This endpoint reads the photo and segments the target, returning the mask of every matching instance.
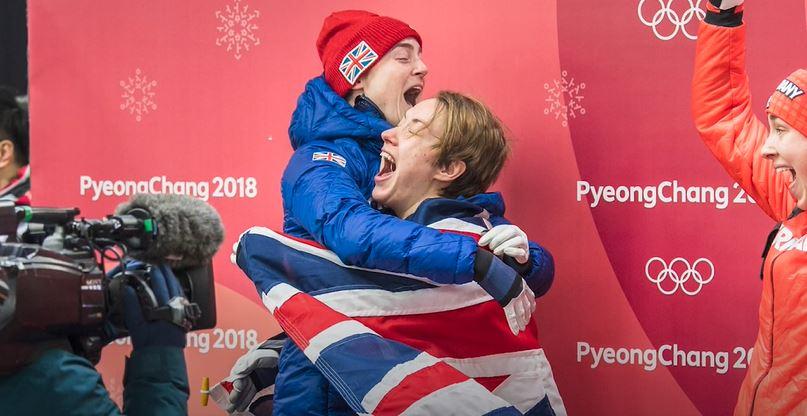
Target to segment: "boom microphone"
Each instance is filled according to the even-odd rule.
[[[208,204],[191,196],[167,194],[137,194],[128,201],[118,206],[115,215],[124,215],[146,211],[156,224],[156,236],[144,250],[133,252],[131,256],[148,263],[164,263],[176,269],[192,268],[208,264],[224,239],[223,227],[218,213]]]

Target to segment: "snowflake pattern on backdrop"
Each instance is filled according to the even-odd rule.
[[[215,12],[215,16],[219,19],[221,25],[216,28],[221,36],[216,39],[216,46],[226,46],[226,51],[234,53],[234,57],[239,60],[244,52],[248,51],[251,46],[256,46],[260,45],[260,39],[255,33],[258,27],[254,20],[260,17],[260,10],[249,11],[249,5],[245,5],[241,6],[241,0],[234,0],[234,4],[226,6],[224,11],[219,10]]]
[[[121,80],[120,85],[123,90],[122,97],[124,101],[120,106],[120,110],[128,110],[130,114],[135,116],[136,121],[140,122],[145,114],[157,109],[157,105],[154,99],[156,94],[154,89],[157,85],[157,81],[153,80],[149,81],[139,68],[137,68],[134,77],[128,77],[128,81]]]
[[[586,111],[580,104],[584,97],[580,92],[586,88],[586,83],[577,83],[574,78],[567,78],[568,72],[563,69],[561,80],[552,80],[552,85],[545,83],[544,87],[548,94],[545,100],[547,106],[544,110],[544,114],[548,115],[552,114],[557,119],[561,120],[562,126],[567,127],[570,118],[575,118],[579,115],[585,115]]]

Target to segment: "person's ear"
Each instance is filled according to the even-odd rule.
[[[9,139],[0,140],[0,168],[4,168],[15,162],[14,161],[14,153],[15,147],[13,142]]]
[[[441,166],[439,170],[435,176],[435,179],[445,182],[451,182],[455,180],[465,173],[466,169],[466,165],[464,161],[459,160],[455,160],[448,163],[447,165]]]

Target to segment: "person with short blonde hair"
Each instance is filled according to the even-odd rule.
[[[503,205],[499,193],[485,193],[496,179],[507,159],[509,147],[505,128],[496,116],[480,101],[456,92],[440,91],[435,98],[425,100],[407,111],[399,124],[383,133],[382,161],[372,198],[401,218],[450,233],[458,233],[478,239],[480,245],[485,246],[490,240],[500,238],[492,229],[495,222],[494,216],[502,216],[503,212],[489,212],[481,207]],[[519,411],[537,415],[564,415],[565,409],[538,337],[536,320],[532,318],[525,332],[514,336],[503,317],[495,311],[497,302],[467,303],[472,297],[460,297],[455,306],[451,304],[452,296],[447,296],[443,306],[450,317],[433,313],[433,320],[410,326],[388,324],[396,330],[383,332],[388,336],[414,346],[426,346],[439,357],[463,358],[455,367],[469,376],[476,377],[480,365],[495,356],[498,364],[485,366],[485,372],[490,376],[513,377],[512,382],[493,392],[516,406]],[[525,269],[520,271],[530,289],[539,297],[548,290],[553,272],[532,273]],[[489,341],[496,344],[496,354],[484,353],[470,354],[460,346]],[[433,335],[444,322],[459,328],[474,327],[472,332],[450,330],[443,336]],[[545,251],[545,264],[552,264],[551,256]],[[494,254],[503,254],[505,250],[494,250]],[[442,254],[436,250],[432,256],[438,257]],[[380,304],[376,307],[383,311],[384,305]]]
[[[440,91],[435,98],[425,100],[406,112],[399,125],[381,134],[385,143],[382,149],[382,162],[373,195],[375,201],[396,212],[399,217],[406,218],[424,199],[438,197],[450,198],[469,197],[486,192],[499,175],[509,153],[509,148],[504,127],[496,116],[481,102],[473,98],[452,91]]]
[[[469,167],[464,174],[446,187],[443,191],[443,196],[453,198],[462,196],[467,197],[485,192],[496,179],[508,156],[510,150],[505,131],[499,119],[481,102],[473,98],[452,92],[442,91],[436,97],[438,102],[437,113],[444,113],[446,127],[438,146],[439,154],[437,164],[446,164],[453,160],[462,160]]]

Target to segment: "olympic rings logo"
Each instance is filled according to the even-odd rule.
[[[640,20],[644,25],[652,28],[654,34],[661,40],[667,41],[672,39],[677,35],[679,31],[683,33],[685,37],[691,40],[696,40],[698,35],[689,33],[686,27],[694,18],[702,21],[705,16],[706,12],[700,8],[701,0],[687,0],[689,4],[689,8],[680,15],[670,7],[674,0],[667,0],[665,5],[664,0],[658,0],[660,6],[659,10],[655,12],[650,20],[646,19],[643,12],[643,6],[647,0],[639,0],[637,12]],[[659,25],[665,20],[669,21],[674,27],[672,33],[665,35],[659,34]]]
[[[680,289],[684,293],[690,296],[695,296],[702,290],[703,286],[707,284],[713,280],[715,274],[713,262],[705,258],[700,258],[690,265],[688,261],[682,258],[675,258],[668,265],[661,257],[652,257],[646,264],[645,269],[645,273],[648,280],[656,285],[661,293],[665,295],[671,295],[675,293]],[[651,273],[651,266],[657,263],[661,265],[661,270],[656,273]],[[663,287],[668,285],[662,285],[669,278],[673,285],[671,289]],[[703,278],[705,274],[709,274],[707,278]],[[690,278],[694,283],[689,284]]]

